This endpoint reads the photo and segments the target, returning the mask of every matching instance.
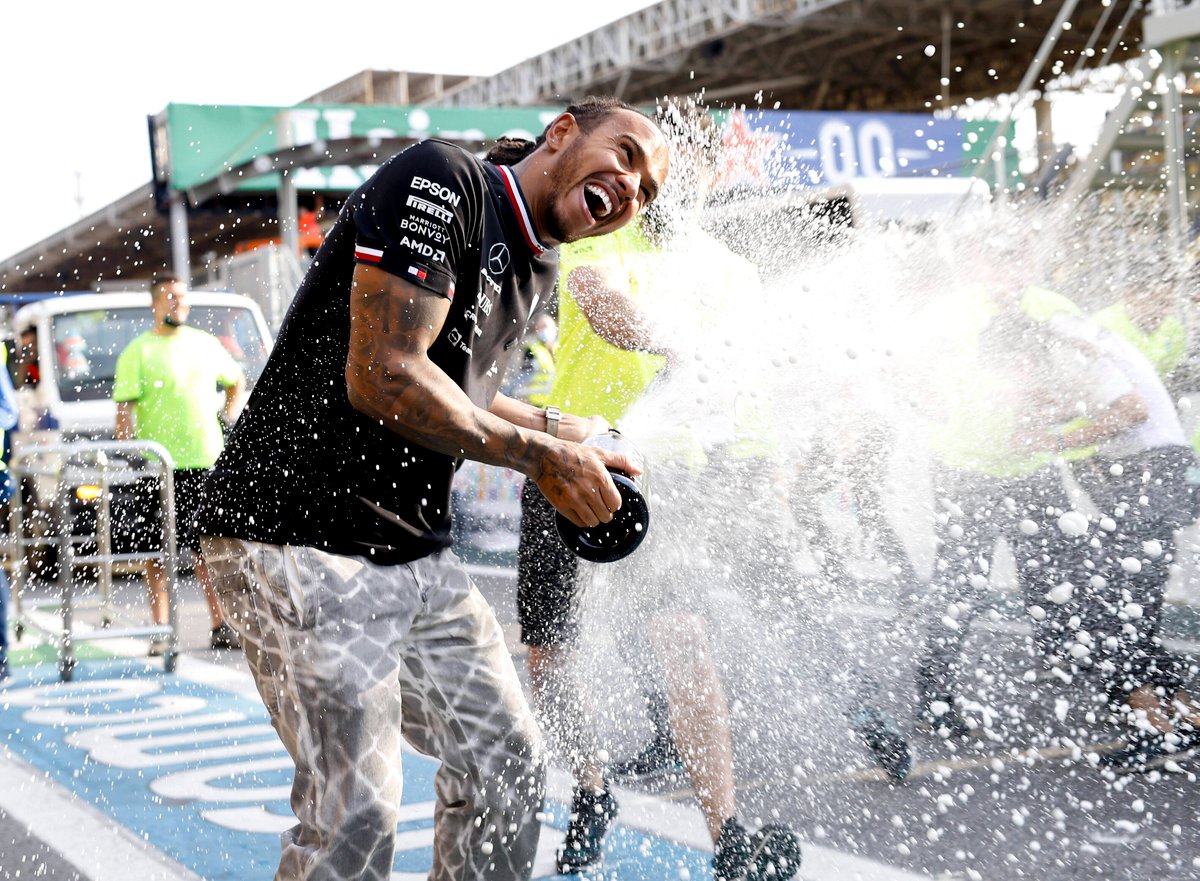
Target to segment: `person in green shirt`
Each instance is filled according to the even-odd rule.
[[[201,553],[194,522],[205,478],[224,447],[222,420],[231,424],[246,383],[241,368],[216,337],[186,324],[190,309],[186,285],[175,275],[159,274],[152,285],[153,329],[134,339],[119,356],[116,367],[113,398],[117,403],[116,438],[159,442],[172,456],[175,516],[179,547],[188,547],[196,556],[195,571],[205,593],[211,621],[211,649],[238,648],[237,636],[226,623]],[[161,560],[147,561],[146,574],[152,619],[157,625],[168,623],[167,574]],[[151,656],[166,651],[166,639],[157,638],[150,645]],[[223,391],[223,406],[218,406],[218,387]],[[146,521],[157,525],[158,517],[152,514]]]

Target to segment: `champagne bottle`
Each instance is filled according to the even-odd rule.
[[[592,562],[614,562],[627,556],[639,546],[646,536],[650,518],[647,473],[635,477],[610,467],[609,471],[623,502],[610,522],[588,528],[578,527],[560,513],[556,514],[557,531],[569,549],[582,559]],[[613,428],[610,432],[587,439],[584,444],[624,454],[644,469],[644,459],[635,446]]]

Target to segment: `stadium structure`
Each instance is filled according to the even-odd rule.
[[[559,106],[574,96],[605,91],[645,105],[664,95],[701,94],[710,106],[819,111],[919,112],[946,115],[968,101],[1010,93],[1037,106],[1042,158],[1035,191],[1079,194],[1095,187],[1166,186],[1169,224],[1176,242],[1185,240],[1190,216],[1188,167],[1197,150],[1194,127],[1200,100],[1187,86],[1200,64],[1200,2],[1189,0],[664,0],[488,77],[365,70],[279,113],[324,105],[418,109],[427,114],[474,108]],[[336,207],[346,192],[302,184],[297,171],[368,163],[413,142],[404,131],[384,135],[347,132],[294,143],[274,143],[251,157],[236,158],[198,182],[182,183],[172,164],[165,111],[150,119],[153,181],[21,252],[0,260],[0,293],[98,288],[145,277],[164,264],[214,282],[214,268],[251,242],[281,238],[285,260],[270,270],[284,287],[296,280],[300,210]],[[1083,80],[1089,70],[1116,62],[1127,65],[1121,98],[1095,148],[1054,154],[1046,89]],[[481,133],[473,130],[460,137],[465,144],[482,147]],[[273,183],[247,187],[255,179]]]

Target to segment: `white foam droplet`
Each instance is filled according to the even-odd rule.
[[[1121,560],[1122,569],[1127,572],[1134,574],[1140,573],[1142,566],[1141,562],[1137,559],[1132,557],[1126,557]]]
[[[1088,526],[1088,520],[1086,516],[1080,512],[1076,511],[1068,511],[1059,517],[1057,521],[1057,525],[1061,532],[1065,535],[1074,537],[1086,534]]]
[[[1067,581],[1054,587],[1046,594],[1046,598],[1059,605],[1064,604],[1070,600],[1073,595],[1074,589],[1073,585]]]
[[[1022,533],[1026,535],[1033,535],[1037,533],[1039,529],[1038,524],[1029,519],[1022,519],[1019,524],[1019,528]]]

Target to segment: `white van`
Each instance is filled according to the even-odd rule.
[[[108,292],[104,293],[52,295],[20,307],[13,316],[14,351],[9,365],[20,408],[19,428],[14,437],[14,452],[29,445],[65,442],[81,439],[112,439],[115,429],[116,404],[111,400],[116,361],[128,343],[154,325],[149,292]],[[230,293],[192,291],[189,296],[191,310],[188,324],[216,335],[243,368],[250,387],[264,368],[272,340],[260,308],[250,298]],[[220,407],[221,393],[214,389],[214,412]]]
[[[12,352],[7,360],[19,407],[19,425],[11,436],[13,457],[38,447],[90,440],[112,440],[115,434],[116,406],[112,399],[116,361],[132,339],[153,328],[154,320],[148,291],[47,295],[19,307],[12,317]],[[228,293],[192,291],[188,324],[214,334],[242,367],[249,389],[263,371],[273,339],[259,307],[247,297]],[[24,516],[30,534],[46,535],[55,532],[52,508],[66,494],[73,537],[95,534],[95,496],[81,494],[76,487],[55,485],[53,463],[61,459],[59,455],[42,456],[22,485]],[[135,480],[118,477],[113,482],[112,508],[147,509],[132,502],[134,496],[153,491]],[[53,570],[54,548],[25,553],[32,567],[48,577]],[[113,518],[113,549],[119,553],[131,550],[128,524]],[[222,392],[213,386],[213,414],[217,413],[225,400]],[[121,461],[110,456],[110,465]]]

